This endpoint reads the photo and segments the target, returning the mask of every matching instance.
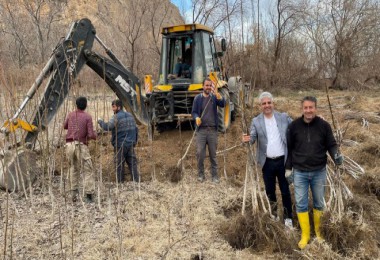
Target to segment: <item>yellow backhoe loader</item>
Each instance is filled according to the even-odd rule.
[[[146,74],[143,87],[138,77],[125,67],[122,63],[97,35],[94,27],[90,20],[85,18],[74,22],[65,38],[58,43],[49,60],[26,95],[26,97],[13,117],[6,121],[0,130],[6,134],[20,128],[27,131],[24,141],[13,153],[6,152],[1,161],[0,170],[0,186],[9,190],[17,190],[30,184],[38,173],[36,156],[33,151],[39,132],[46,129],[70,91],[71,86],[85,64],[88,66],[104,80],[122,102],[134,115],[139,122],[148,126],[148,138],[152,139],[154,128],[161,132],[173,124],[177,124],[179,120],[192,122],[191,111],[193,100],[197,94],[202,92],[202,82],[205,77],[211,77],[226,101],[226,106],[218,110],[219,130],[223,132],[227,130],[235,115],[239,100],[238,96],[242,88],[241,78],[235,77],[227,78],[222,69],[221,58],[226,48],[226,43],[223,38],[220,44],[222,51],[217,53],[213,30],[203,25],[197,24],[178,25],[162,28],[162,45],[158,84],[153,86],[151,76]],[[20,114],[42,84],[44,80],[48,78],[43,96],[38,104],[38,108],[31,121],[19,118]],[[107,57],[93,51],[92,47],[95,40],[104,48]]]

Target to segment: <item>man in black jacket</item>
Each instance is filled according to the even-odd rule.
[[[343,158],[338,152],[338,147],[331,128],[330,124],[316,115],[317,107],[317,98],[308,96],[302,99],[302,105],[303,115],[290,124],[287,132],[288,158],[286,165],[286,176],[289,176],[293,170],[294,176],[294,184],[296,207],[297,214],[302,232],[301,239],[298,244],[300,249],[305,248],[310,239],[310,228],[308,210],[308,191],[310,186],[312,192],[313,202],[313,216],[315,232],[318,240],[323,240],[320,233],[320,219],[325,206],[324,191],[326,180],[326,171],[327,157],[326,153],[327,151],[334,160],[336,165],[341,165],[343,162]]]

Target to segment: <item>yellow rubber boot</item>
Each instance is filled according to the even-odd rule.
[[[314,227],[316,236],[318,241],[321,242],[324,240],[321,234],[320,229],[321,217],[323,213],[324,212],[316,209],[313,209],[313,213]]]
[[[304,249],[308,243],[310,239],[310,225],[308,212],[304,212],[300,213],[297,213],[298,218],[302,233],[301,235],[301,239],[298,244],[298,246],[300,249]]]

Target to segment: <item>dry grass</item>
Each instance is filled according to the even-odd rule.
[[[354,193],[354,200],[345,202],[346,210],[341,221],[335,221],[335,217],[327,212],[323,218],[323,233],[326,239],[325,243],[319,243],[313,239],[308,247],[301,252],[296,248],[300,230],[285,231],[283,224],[272,220],[260,211],[254,215],[248,198],[245,216],[241,215],[245,169],[247,158],[246,147],[239,146],[242,130],[239,117],[225,136],[220,135],[218,151],[236,147],[218,155],[221,183],[217,185],[210,182],[210,174],[208,170],[206,183],[197,183],[195,144],[189,144],[193,132],[174,130],[155,135],[153,143],[146,141],[146,129],[140,125],[140,140],[136,148],[142,180],[139,185],[129,182],[118,186],[114,183],[115,173],[110,135],[103,135],[89,145],[96,168],[97,188],[96,203],[90,205],[80,202],[73,204],[69,198],[66,175],[67,169],[63,148],[64,136],[61,126],[67,112],[72,110],[73,97],[68,99],[46,133],[41,134],[42,140],[49,141],[47,145],[41,141],[39,158],[43,171],[26,197],[23,192],[8,194],[0,192],[0,252],[8,258],[27,259],[241,259],[271,258],[278,259],[288,258],[295,259],[365,259],[379,257],[380,248],[379,189],[379,148],[380,128],[376,122],[364,129],[358,119],[344,119],[344,109],[370,111],[366,106],[355,102],[368,102],[365,98],[352,100],[353,93],[348,93],[332,92],[332,103],[337,106],[337,118],[341,126],[349,125],[344,138],[358,142],[352,146],[342,146],[342,151],[364,167],[367,173],[357,181],[344,174],[344,180]],[[108,120],[111,114],[109,104],[113,97],[106,91],[94,87],[94,91],[85,92],[81,89],[73,89],[78,94],[97,93],[97,97],[90,98],[88,111],[96,118],[101,117]],[[293,117],[300,116],[299,100],[305,93],[288,94],[277,98],[276,107],[279,111],[288,111]],[[329,116],[323,92],[315,92],[320,99],[320,112],[329,122]],[[1,103],[1,121],[11,110],[12,104]],[[176,166],[188,144],[189,152],[183,162],[183,171]],[[370,101],[378,105],[379,93],[371,93]],[[259,113],[255,107],[247,112],[248,119]],[[210,166],[206,159],[206,170]],[[12,106],[20,104],[19,99]]]
[[[344,257],[354,258],[355,256],[362,259],[377,258],[379,257],[378,242],[376,233],[371,225],[375,225],[379,222],[369,222],[368,220],[364,220],[362,212],[358,211],[348,211],[343,217],[343,218],[337,221],[330,221],[336,217],[336,216],[330,214],[330,212],[326,212],[323,217],[321,232],[333,251]]]
[[[364,194],[368,196],[376,196],[376,197],[380,202],[380,178],[378,174],[379,172],[379,168],[374,175],[370,174],[367,174],[361,178],[360,182],[356,182],[355,185],[355,190],[357,190],[362,194]]]
[[[279,253],[289,255],[293,254],[297,247],[297,236],[296,232],[285,228],[282,222],[277,222],[270,218],[269,214],[256,214],[248,213],[244,216],[238,213],[221,225],[220,231],[221,233],[232,247],[240,250],[245,248],[249,248],[254,252],[265,252],[270,254]]]
[[[17,194],[10,194],[11,210],[10,219],[14,219],[12,236],[17,239],[18,243],[13,245],[13,255],[17,252],[19,257],[26,259],[30,258],[59,259],[65,258],[84,259],[105,258],[110,259],[118,257],[132,259],[139,257],[146,259],[166,258],[171,259],[175,258],[188,259],[192,255],[200,255],[204,258],[215,259],[238,259],[239,252],[234,252],[223,238],[211,230],[217,230],[220,222],[226,219],[221,208],[227,199],[237,196],[236,192],[229,190],[226,183],[217,185],[207,182],[200,184],[196,183],[196,174],[192,172],[186,172],[186,176],[180,184],[173,185],[169,182],[159,182],[155,181],[142,183],[140,189],[131,182],[116,188],[114,184],[106,182],[100,192],[101,196],[97,198],[98,202],[90,205],[79,202],[73,205],[65,195],[60,193],[60,177],[56,176],[53,180],[52,194],[44,194],[36,187],[35,192],[35,199],[32,203]],[[6,254],[11,255],[9,246]],[[2,233],[1,242],[5,238]]]

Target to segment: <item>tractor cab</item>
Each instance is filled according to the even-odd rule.
[[[216,52],[213,35],[213,31],[209,28],[203,25],[197,24],[189,24],[176,26],[166,27],[162,29],[162,33],[163,37],[162,42],[161,58],[159,76],[159,89],[162,85],[170,88],[166,90],[194,90],[202,88],[202,80],[211,72],[220,70],[220,65],[218,59],[221,55]],[[193,83],[195,85],[189,88]]]
[[[217,54],[212,30],[204,25],[196,24],[189,24],[187,25],[182,25],[166,27],[162,29],[162,45],[158,84],[153,89],[150,93],[149,105],[151,110],[152,126],[156,126],[157,130],[162,130],[168,127],[176,126],[178,122],[192,122],[192,117],[191,112],[194,98],[198,94],[202,92],[203,85],[203,81],[212,71],[215,78],[224,80],[219,72],[221,63],[218,59],[222,56],[222,52]],[[225,51],[225,41],[222,39],[222,50]],[[222,88],[226,84],[218,84],[218,87]],[[148,80],[147,86],[151,85]]]

